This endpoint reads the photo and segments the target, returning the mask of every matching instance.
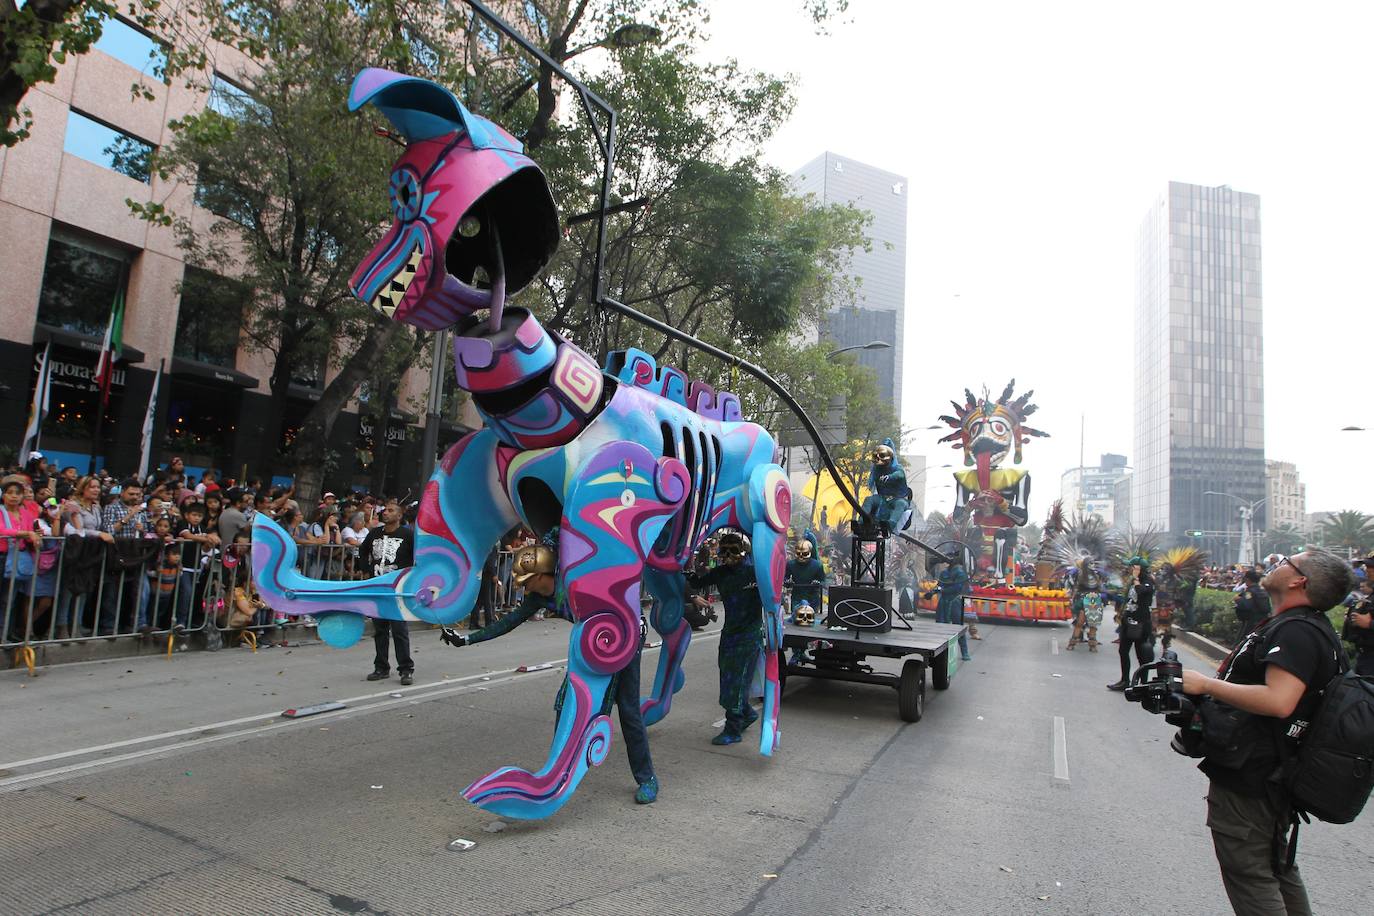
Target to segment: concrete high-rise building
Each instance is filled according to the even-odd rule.
[[[1307,518],[1306,507],[1306,487],[1300,480],[1295,463],[1266,460],[1267,530],[1272,530],[1286,523],[1299,530],[1305,530]]]
[[[1116,524],[1115,512],[1116,484],[1130,474],[1125,455],[1106,453],[1101,456],[1099,467],[1070,468],[1061,475],[1061,500],[1066,517],[1072,518],[1076,515],[1096,516],[1109,526]]]
[[[830,152],[826,152],[793,173],[793,184],[799,193],[814,195],[818,204],[850,204],[873,215],[867,231],[871,250],[853,252],[849,272],[861,281],[853,308],[845,307],[832,311],[821,324],[821,338],[833,341],[836,347],[861,346],[877,340],[892,344],[888,349],[853,351],[856,362],[874,370],[882,396],[891,402],[897,417],[901,417],[907,216],[907,178]]]
[[[1133,527],[1131,508],[1131,494],[1133,474],[1129,472],[1116,482],[1114,488],[1113,511],[1113,527],[1122,530]]]
[[[1199,543],[1217,560],[1235,562],[1242,511],[1265,496],[1263,400],[1260,197],[1223,186],[1214,188],[1171,182],[1141,223],[1137,240],[1135,315],[1134,438],[1135,456],[1131,512],[1134,527],[1154,526],[1179,541],[1192,529],[1206,532]],[[1264,530],[1265,506],[1255,510],[1255,530]]]

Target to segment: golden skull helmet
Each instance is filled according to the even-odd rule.
[[[720,537],[718,544],[718,555],[722,563],[733,566],[742,563],[751,550],[750,539],[745,535],[734,532],[727,532]]]
[[[809,540],[803,539],[794,542],[794,555],[797,561],[805,563],[812,559],[814,552],[813,546]]]
[[[557,567],[557,553],[548,547],[543,545],[523,546],[515,555],[512,568],[512,580],[516,585],[523,586],[536,575],[555,575]]]
[[[895,456],[893,450],[885,444],[881,444],[874,448],[871,458],[874,464],[884,468],[891,467]]]
[[[793,610],[794,623],[798,626],[807,627],[813,626],[815,621],[815,612],[808,602],[802,600],[796,605]]]

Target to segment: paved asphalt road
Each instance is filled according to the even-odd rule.
[[[71,913],[851,914],[1220,914],[1228,912],[1203,823],[1204,778],[1167,747],[1171,728],[1102,688],[1117,676],[1115,653],[1064,652],[1061,626],[988,626],[948,692],[930,692],[923,722],[902,724],[892,689],[792,678],[784,697],[781,750],[768,761],[749,743],[723,749],[709,745],[717,720],[714,635],[701,635],[687,662],[688,684],[650,739],[663,794],[653,807],[631,804],[632,783],[619,745],[554,819],[486,832],[495,819],[458,797],[462,785],[500,765],[543,762],[559,669],[513,674],[512,667],[563,658],[567,626],[532,622],[499,642],[457,650],[443,647],[434,632],[416,633],[418,684],[366,683],[371,645],[339,653],[319,645],[60,666],[31,681],[19,672],[0,673],[0,866],[0,913]],[[1300,856],[1318,914],[1367,913],[1374,848],[1374,815],[1354,825],[1305,827]],[[288,723],[277,711],[325,699],[347,699],[348,711]],[[1055,766],[1054,717],[1062,717],[1065,755]],[[461,854],[445,849],[453,837],[476,839],[477,847]]]

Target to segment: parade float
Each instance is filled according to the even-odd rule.
[[[1018,529],[1027,522],[1031,477],[1026,469],[1002,466],[1009,456],[1014,464],[1022,463],[1022,447],[1033,437],[1045,437],[1049,434],[1026,425],[1024,420],[1038,408],[1030,402],[1032,390],[1015,397],[1013,379],[995,399],[985,390],[981,398],[966,389],[964,403],[953,401],[954,414],[939,417],[955,431],[940,439],[963,451],[965,469],[954,473],[956,496],[951,519],[955,524],[971,523],[976,534],[972,543],[963,544],[971,585],[966,608],[981,619],[1068,620],[1073,616],[1067,591],[1041,585],[1019,586],[1015,585],[1015,556]],[[934,600],[922,598],[921,609],[934,610]],[[930,591],[923,583],[922,594]]]

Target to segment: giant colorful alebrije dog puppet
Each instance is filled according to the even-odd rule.
[[[1030,402],[1032,391],[1013,399],[1014,378],[995,402],[985,390],[982,398],[976,398],[967,388],[965,403],[951,402],[956,414],[940,416],[955,431],[938,441],[955,443],[954,448],[962,448],[967,469],[955,473],[956,499],[952,517],[957,524],[969,516],[982,533],[982,548],[975,559],[974,577],[981,580],[1000,578],[1010,582],[1013,574],[1016,528],[1027,523],[1030,476],[1024,469],[1000,467],[1010,452],[1016,464],[1022,461],[1022,447],[1032,437],[1044,437],[1048,434],[1024,425],[1024,420],[1038,408]]]
[[[561,528],[558,575],[572,621],[565,701],[548,759],[537,772],[504,766],[466,787],[465,798],[494,813],[517,818],[547,817],[564,804],[587,771],[609,753],[610,719],[601,713],[612,678],[633,656],[638,645],[641,580],[658,600],[651,622],[664,643],[651,695],[641,705],[647,724],[663,719],[684,679],[681,668],[691,631],[682,617],[683,569],[711,531],[726,526],[746,531],[753,540],[767,626],[761,668],[767,673],[759,750],[769,756],[777,745],[779,612],[792,495],[767,431],[740,418],[739,401],[633,350],[611,354],[604,374],[589,355],[504,299],[542,271],[557,246],[559,218],[544,176],[515,139],[488,120],[471,114],[449,91],[430,81],[370,68],[354,79],[349,109],[375,104],[408,142],[389,179],[395,223],[349,281],[354,294],[389,317],[428,330],[452,327],[456,380],[471,396],[485,426],[450,448],[426,486],[418,512],[414,566],[362,582],[322,582],[295,572],[295,545],[282,529],[258,516],[253,529],[254,575],[263,597],[280,612],[317,615],[321,639],[339,648],[358,641],[367,618],[453,624],[467,617],[477,597],[483,560],[501,535],[522,521],[537,533]]]

